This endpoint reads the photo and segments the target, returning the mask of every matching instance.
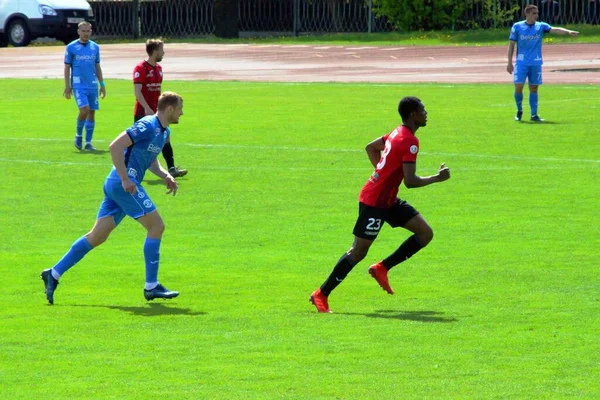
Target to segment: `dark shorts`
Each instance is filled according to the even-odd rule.
[[[393,228],[405,226],[408,221],[419,214],[417,210],[405,201],[399,199],[396,203],[389,208],[379,208],[370,206],[359,202],[359,215],[352,234],[358,237],[371,240],[375,240],[384,222],[388,223]]]
[[[144,117],[145,116],[134,116],[134,123],[138,121]]]

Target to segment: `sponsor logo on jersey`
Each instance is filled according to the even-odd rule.
[[[520,35],[520,39],[523,40],[536,40],[540,39],[540,35],[538,34],[534,35]]]
[[[148,151],[152,153],[159,154],[161,151],[161,147],[157,146],[152,143],[151,142],[147,149],[147,151]]]
[[[94,60],[96,59],[96,55],[76,55],[75,58],[77,60]]]

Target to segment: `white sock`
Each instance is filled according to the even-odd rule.
[[[51,273],[54,279],[59,280],[61,275],[53,269],[51,269]]]
[[[144,290],[151,290],[155,288],[158,284],[158,282],[150,282],[152,283],[147,282],[146,281]]]

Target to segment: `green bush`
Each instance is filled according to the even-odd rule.
[[[379,16],[385,16],[398,30],[431,30],[452,29],[456,20],[465,12],[465,5],[451,0],[374,0],[374,11]]]

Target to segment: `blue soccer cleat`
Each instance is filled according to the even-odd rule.
[[[74,143],[76,148],[79,150],[82,150],[83,146],[82,141],[82,136],[76,136],[75,139]]]
[[[144,290],[144,296],[147,301],[150,301],[157,298],[168,299],[174,298],[178,296],[180,292],[171,291],[163,286],[162,284],[158,284],[156,287],[150,290]]]
[[[42,271],[40,276],[44,283],[46,298],[50,304],[54,304],[54,299],[53,295],[59,283],[59,281],[52,276],[51,269],[47,269]]]
[[[515,121],[520,121],[522,120],[522,116],[523,112],[521,111],[517,111],[517,113],[515,117],[514,116]]]
[[[97,150],[91,143],[87,143],[89,144],[86,144],[84,149],[86,150],[84,151],[97,151]]]
[[[537,115],[533,115],[530,120],[533,122],[544,122],[545,120],[539,117],[541,116]]]

